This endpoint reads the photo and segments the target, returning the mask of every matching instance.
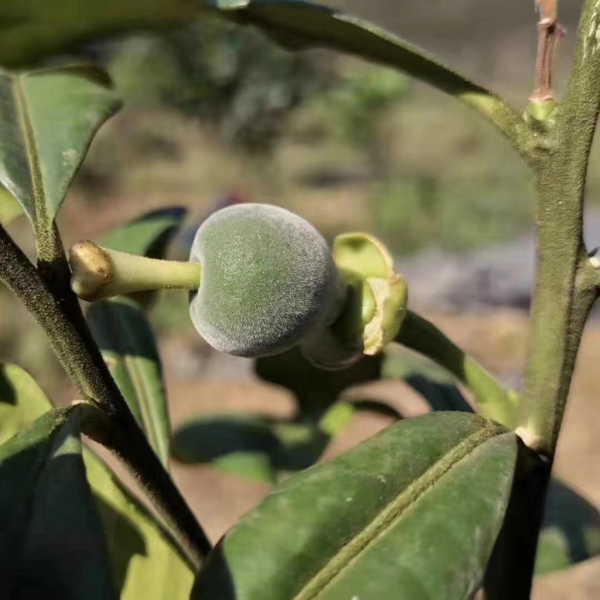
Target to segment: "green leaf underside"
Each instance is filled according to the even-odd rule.
[[[49,230],[63,201],[70,183],[84,157],[97,128],[118,109],[119,104],[105,75],[95,69],[84,67],[66,67],[21,74],[0,73],[0,182],[19,202],[37,229]]]
[[[97,243],[101,246],[120,251],[155,258],[164,258],[166,245],[182,223],[187,213],[186,209],[181,207],[172,207],[151,212],[103,236]]]
[[[132,301],[122,298],[98,302],[91,305],[87,313],[86,317],[94,338],[98,344],[113,376],[140,426],[141,426],[154,450],[165,466],[168,464],[169,450],[170,426],[165,389],[163,384],[160,360],[153,333],[145,313]]]
[[[245,600],[322,599],[372,598],[450,599],[467,598],[478,588],[502,522],[511,488],[518,447],[516,435],[475,415],[459,413],[437,413],[400,423],[339,458],[313,468],[285,481],[250,515],[226,535],[208,559],[197,580],[193,597]]]
[[[401,70],[414,77],[427,82],[453,95],[490,95],[486,90],[442,65],[416,47],[368,22],[323,5],[297,0],[202,0],[206,6],[217,10],[224,16],[258,25],[283,45],[295,49],[317,46],[323,46],[362,57]]]
[[[167,533],[154,517],[118,480],[100,458],[84,447],[83,455],[87,477],[94,493],[94,498],[102,523],[105,535],[114,586],[122,600],[181,598],[187,597],[193,581],[192,570]],[[28,373],[16,366],[7,364],[0,366],[0,444],[11,438],[14,434],[51,409],[51,405],[43,392]]]
[[[130,30],[159,29],[188,21],[197,14],[196,4],[189,0],[92,0],[85,2],[78,0],[3,0],[0,4],[0,65],[12,67],[30,63],[51,53],[63,51],[74,43]]]
[[[40,596],[105,600],[116,597],[111,578],[107,551],[102,529],[102,524],[88,484],[82,460],[78,417],[76,409],[58,409],[43,415],[0,447],[0,559],[4,576],[2,586],[9,597],[32,598]]]

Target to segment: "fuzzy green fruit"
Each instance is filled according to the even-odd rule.
[[[327,243],[317,230],[302,218],[282,208],[260,204],[243,204],[220,210],[208,218],[197,231],[189,260],[202,265],[201,287],[190,303],[190,315],[197,330],[208,343],[219,351],[240,356],[265,356],[279,353],[291,347],[311,332],[330,323],[339,305],[342,286]]]

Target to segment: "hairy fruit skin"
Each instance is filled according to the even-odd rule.
[[[221,352],[248,357],[265,356],[279,353],[293,346],[302,338],[316,329],[328,325],[337,307],[342,285],[330,251],[325,240],[318,231],[302,218],[282,208],[261,204],[244,204],[226,208],[213,214],[199,228],[192,247],[190,262],[199,262],[202,267],[202,283],[190,306],[190,314],[196,329],[209,344]]]

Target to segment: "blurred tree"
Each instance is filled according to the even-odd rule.
[[[142,107],[165,106],[173,107],[214,127],[225,140],[248,151],[268,154],[282,134],[288,115],[308,98],[326,86],[328,81],[328,60],[318,53],[289,53],[279,48],[257,30],[206,19],[179,30],[159,35],[128,38],[112,48],[108,63],[109,70],[126,103]]]

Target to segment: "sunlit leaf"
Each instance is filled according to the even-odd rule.
[[[205,564],[196,581],[192,598],[262,600],[299,599],[405,598],[413,600],[470,598],[480,585],[508,505],[520,443],[514,433],[472,414],[457,413],[437,413],[399,423],[344,455],[285,480],[262,504],[224,536]]]
[[[0,225],[5,226],[12,221],[22,213],[22,208],[10,193],[0,186]]]
[[[218,11],[222,15],[244,23],[251,23],[260,27],[280,43],[292,49],[301,49],[311,47],[326,47],[352,54],[399,69],[414,77],[427,82],[453,95],[488,95],[487,91],[446,67],[420,49],[366,21],[320,4],[295,0],[202,0],[203,5]]]
[[[130,408],[153,448],[165,466],[168,462],[169,450],[170,426],[166,394],[162,379],[161,365],[152,329],[144,312],[136,303],[123,297],[93,303],[87,311],[86,317],[94,338],[98,344],[113,376],[120,388]]]
[[[86,67],[66,67],[19,74],[0,72],[0,183],[18,200],[37,230],[50,230],[72,179],[83,159],[90,143],[99,126],[115,112],[119,105],[106,76],[100,71]]]
[[[181,225],[188,211],[181,207],[170,207],[145,214],[129,223],[104,235],[97,243],[101,246],[116,250],[149,257],[161,259],[165,258],[166,246]]]

